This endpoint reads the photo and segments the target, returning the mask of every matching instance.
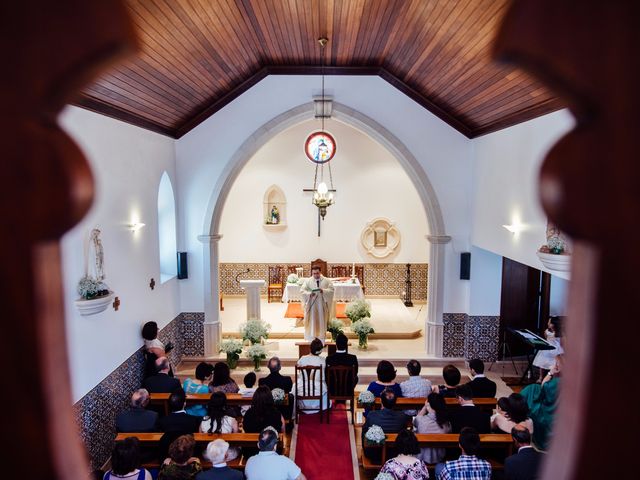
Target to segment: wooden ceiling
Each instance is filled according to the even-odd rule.
[[[510,0],[126,0],[142,46],[136,57],[116,69],[85,90],[77,105],[177,138],[181,136],[268,75],[320,73],[321,51],[316,39],[322,36],[329,38],[325,59],[325,74],[378,75],[470,138],[503,128],[561,108],[560,102],[547,90],[520,70],[492,63],[490,58],[491,42]]]

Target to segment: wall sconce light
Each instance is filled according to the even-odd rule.
[[[508,225],[502,225],[502,226],[514,235],[519,233],[523,230],[524,226],[521,224],[512,224]]]
[[[127,225],[128,228],[134,233],[146,225],[144,223],[136,222],[137,223],[132,223]]]

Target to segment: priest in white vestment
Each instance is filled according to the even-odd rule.
[[[312,276],[304,281],[300,289],[304,314],[305,335],[304,336],[305,340],[310,341],[316,338],[320,339],[324,344],[328,323],[332,312],[333,296],[334,291],[332,282],[328,279],[322,276],[319,267],[312,267]]]

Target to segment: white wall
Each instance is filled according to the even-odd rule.
[[[502,257],[491,252],[477,247],[471,247],[470,298],[469,315],[478,316],[495,316],[500,315],[501,289],[502,287]]]
[[[553,274],[551,280],[550,303],[550,315],[559,315],[561,316],[566,315],[566,310],[569,281],[554,275]]]
[[[573,126],[574,122],[568,111],[563,110],[484,136],[474,140],[475,156],[473,183],[473,220],[472,243],[477,246],[539,269],[546,270],[536,256],[537,249],[546,242],[546,216],[541,208],[538,196],[538,179],[540,166],[546,153],[553,144]],[[519,223],[524,224],[524,230],[515,236],[501,225]],[[549,272],[567,278],[568,274]]]
[[[141,346],[140,328],[145,321],[156,320],[161,328],[180,312],[177,279],[173,279],[161,285],[158,248],[157,199],[160,178],[165,169],[176,187],[174,143],[172,139],[78,108],[68,107],[61,116],[61,124],[85,152],[94,174],[96,192],[93,206],[83,221],[63,237],[62,248],[67,336],[74,401],[80,398],[104,378]],[[84,273],[84,251],[89,233],[96,226],[101,229],[106,282],[121,300],[119,311],[109,308],[103,313],[86,317],[80,316],[73,303],[78,297],[75,286]],[[134,234],[125,225],[134,221],[142,222],[147,225]],[[150,290],[149,283],[152,277],[156,282],[155,290]]]
[[[306,157],[303,150],[304,141],[309,133],[321,127],[318,120],[310,120],[286,130],[264,145],[242,170],[226,200],[219,231],[224,235],[220,243],[221,262],[307,262],[315,258],[322,258],[330,262],[371,262],[424,263],[428,261],[428,251],[425,247],[425,237],[429,232],[425,211],[416,190],[404,169],[388,151],[360,131],[335,120],[327,120],[325,127],[335,138],[338,146],[336,156],[331,162],[334,182],[336,203],[330,207],[321,227],[321,237],[317,237],[317,208],[311,204],[311,194],[302,191],[313,186],[315,167]],[[379,260],[366,253],[360,242],[361,231],[376,217],[384,217],[394,222],[401,235],[400,245],[394,254]],[[279,185],[286,197],[286,229],[264,228],[263,223],[263,198],[266,191],[272,184]],[[329,183],[328,167],[325,167],[325,182]]]
[[[326,78],[327,91],[335,100],[375,120],[397,137],[415,156],[428,176],[436,192],[443,214],[446,234],[453,236],[453,245],[447,245],[445,263],[445,286],[444,311],[465,311],[468,307],[468,287],[457,275],[458,263],[457,252],[469,250],[472,150],[470,141],[383,80],[378,77],[361,77],[338,76]],[[180,249],[188,251],[190,256],[190,279],[180,283],[182,307],[184,311],[199,311],[203,309],[202,246],[197,239],[198,235],[209,234],[209,219],[205,219],[206,209],[213,189],[228,161],[245,140],[269,120],[294,107],[311,101],[312,95],[318,93],[320,76],[271,76],[262,81],[176,142],[178,178]],[[425,238],[423,251],[428,252],[429,246]],[[303,180],[310,181],[308,174]]]

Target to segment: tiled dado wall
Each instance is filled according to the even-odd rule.
[[[406,273],[406,264],[386,263],[368,263],[355,265],[364,265],[364,283],[366,295],[377,295],[400,296],[405,289]],[[236,275],[238,280],[251,278],[256,279],[263,279],[268,283],[268,266],[282,265],[285,275],[289,267],[303,266],[305,276],[310,276],[310,263],[292,264],[244,263],[220,263],[220,288],[224,295],[243,295],[244,292],[236,281]],[[426,300],[427,294],[428,264],[424,263],[411,264],[412,300]],[[332,265],[345,266],[351,269],[352,264],[334,264],[328,263],[327,268],[330,275]],[[266,286],[261,293],[266,295]],[[248,267],[251,272],[245,273]]]
[[[499,339],[499,316],[470,316],[465,313],[443,313],[444,328],[443,337],[443,357],[461,357],[467,359],[479,358],[485,361],[497,360]]]
[[[92,469],[100,468],[111,454],[116,433],[115,428],[115,419],[118,413],[128,408],[132,392],[141,386],[143,374],[143,354],[141,349],[133,354],[107,377],[77,402],[74,407],[80,433],[88,453]],[[203,336],[204,313],[181,313],[159,332],[159,337],[164,343],[171,341],[175,347],[168,355],[173,365],[177,365],[183,355],[204,355]]]

